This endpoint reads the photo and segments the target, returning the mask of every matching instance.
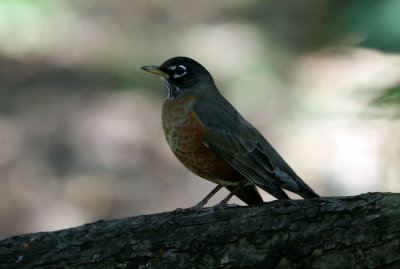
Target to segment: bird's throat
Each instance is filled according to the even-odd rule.
[[[180,88],[176,86],[168,79],[162,76],[160,77],[164,85],[166,90],[168,100],[176,97],[182,92]]]

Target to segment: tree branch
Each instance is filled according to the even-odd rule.
[[[400,194],[388,193],[369,193],[351,197],[332,197],[307,200],[281,200],[250,207],[209,208],[200,211],[178,211],[92,223],[74,228],[52,232],[45,232],[15,236],[0,241],[0,268],[243,268],[400,268]]]

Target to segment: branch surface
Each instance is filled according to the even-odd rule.
[[[368,193],[357,196],[347,197],[331,197],[306,200],[280,200],[249,207],[207,208],[201,211],[177,211],[106,221],[100,221],[74,228],[51,232],[45,232],[15,236],[0,241],[0,268],[400,268],[400,194],[390,193]]]

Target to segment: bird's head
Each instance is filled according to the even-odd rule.
[[[142,69],[149,72],[160,76],[167,90],[167,98],[174,98],[188,94],[199,94],[216,89],[213,79],[209,72],[200,64],[192,59],[185,57],[175,57],[166,61],[159,66],[143,66]]]

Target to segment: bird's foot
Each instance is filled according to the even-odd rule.
[[[236,207],[240,207],[240,205],[235,204],[219,203],[217,204],[211,208],[214,209],[218,209],[216,210],[220,209],[231,208]]]
[[[202,211],[204,209],[204,205],[202,204],[197,204],[197,205],[187,208],[178,208],[173,211],[175,212],[187,212]]]

